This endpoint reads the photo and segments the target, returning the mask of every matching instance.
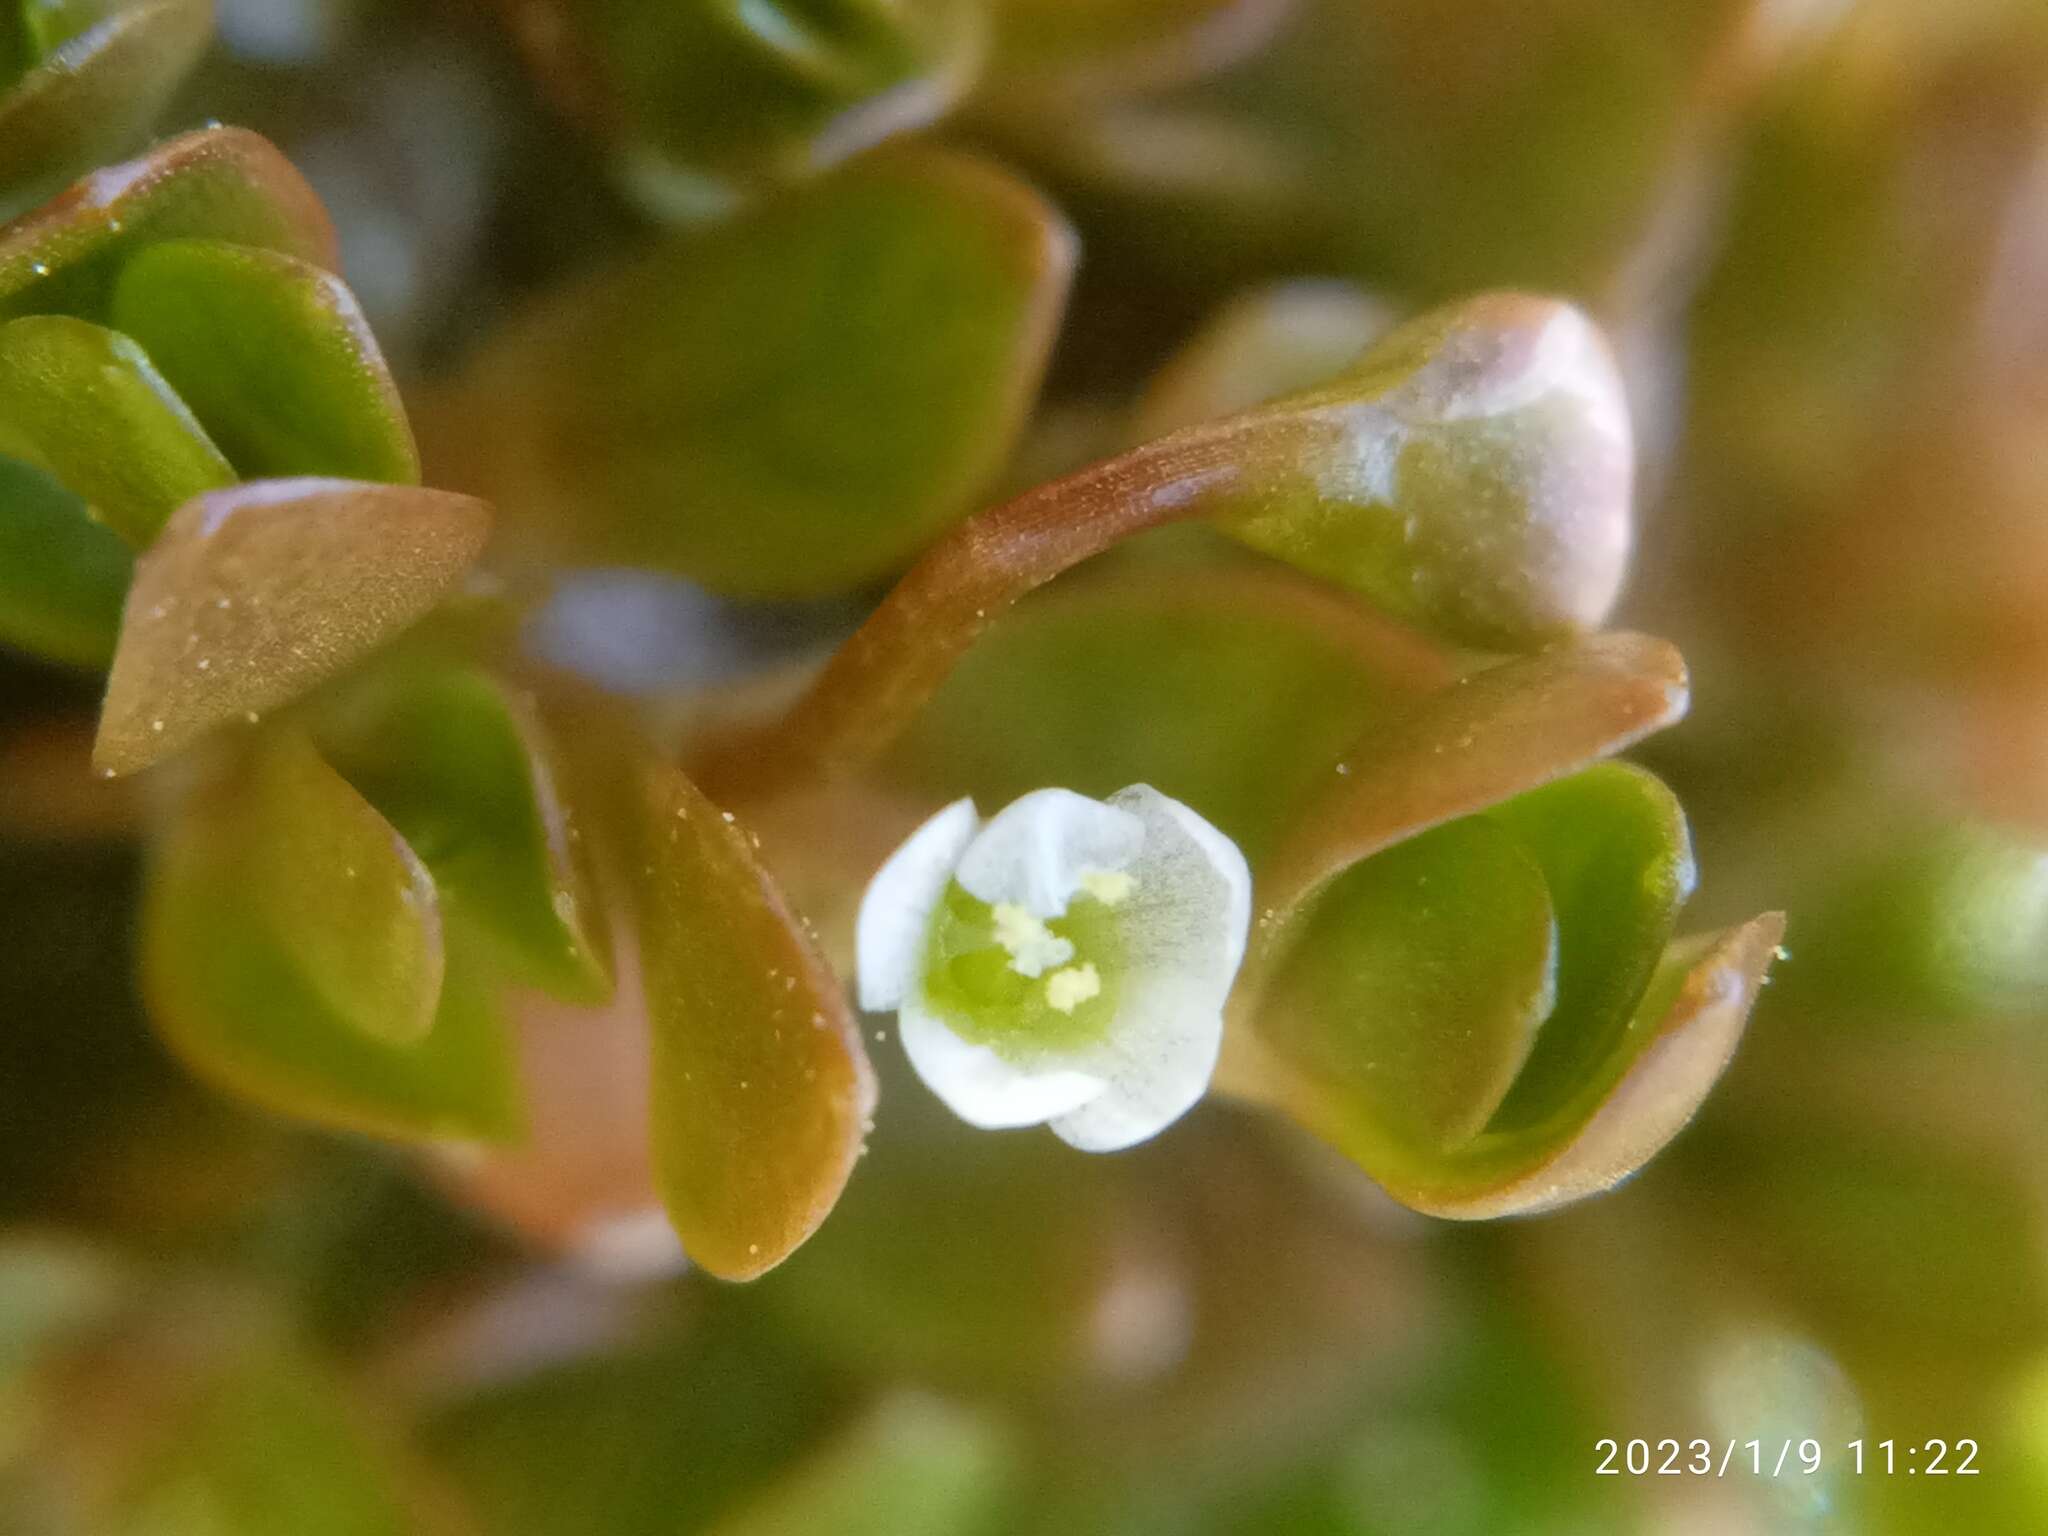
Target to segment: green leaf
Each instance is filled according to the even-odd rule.
[[[1684,810],[1656,777],[1629,764],[1609,762],[1505,802],[1488,817],[1511,831],[1539,862],[1556,913],[1560,944],[1555,1008],[1495,1124],[1497,1128],[1533,1122],[1557,1107],[1614,1046],[1644,991],[1697,880]]]
[[[212,34],[212,0],[144,0],[118,7],[99,2],[49,7],[32,0],[23,15],[28,35],[15,39],[13,62],[26,72],[12,80],[5,40],[0,45],[0,191],[43,187],[105,158],[133,150],[203,53]]]
[[[520,978],[565,999],[596,1004],[609,994],[612,982],[602,908],[581,833],[559,791],[554,750],[531,702],[478,671],[430,666],[395,668],[393,675],[371,679],[338,704],[323,741],[336,764],[427,862],[451,919],[468,919],[491,937]]]
[[[153,1021],[169,1045],[201,1076],[278,1111],[327,1125],[398,1138],[506,1139],[521,1123],[510,1046],[468,956],[458,947],[448,953],[437,1008],[424,1038],[401,1042],[397,1026],[371,1032],[367,1022],[412,1026],[408,1011],[426,984],[441,942],[433,894],[387,824],[305,745],[285,737],[243,757],[181,807],[152,859],[142,918],[143,988]],[[370,933],[334,932],[313,926],[330,921],[367,921]],[[334,859],[360,858],[361,894],[349,887],[348,865],[327,866]],[[292,877],[316,889],[287,898],[279,887]],[[294,848],[323,864],[295,863]]]
[[[650,769],[641,802],[640,935],[653,1053],[653,1142],[658,1187],[686,1251],[700,1266],[725,1279],[751,1279],[781,1262],[813,1232],[835,1204],[859,1154],[874,1099],[874,1081],[845,992],[759,862],[745,832],[672,768]]]
[[[1036,788],[1056,784],[1099,799],[1128,784],[1145,783],[1201,811],[1256,861],[1344,747],[1452,675],[1445,659],[1311,581],[1235,560],[1168,567],[1140,559],[1020,605],[973,648],[882,765],[886,775],[935,804],[966,794],[1000,806]]]
[[[1514,835],[1482,816],[1437,827],[1357,865],[1321,894],[1281,972],[1259,1005],[1262,1038],[1316,1084],[1324,1115],[1361,1118],[1403,1146],[1430,1153],[1464,1144],[1484,1129],[1512,1087],[1554,1005],[1559,931],[1542,869]]]
[[[168,140],[135,159],[91,173],[54,200],[0,229],[0,318],[34,312],[61,312],[89,319],[102,319],[121,263],[157,241],[190,238],[219,240],[276,251],[331,269],[339,264],[334,232],[324,207],[298,172],[269,142],[243,129],[208,128]]]
[[[923,128],[942,116],[971,85],[979,60],[983,18],[977,0],[918,0],[910,5],[863,0],[543,0],[524,14],[518,32],[532,64],[571,110],[577,111],[624,150],[629,184],[654,205],[684,215],[716,209],[752,182],[813,175],[894,135]]]
[[[109,773],[136,772],[226,723],[277,709],[355,663],[420,619],[451,589],[483,547],[490,509],[470,498],[434,491],[334,480],[257,481],[197,498],[176,512],[157,542],[138,562],[95,744],[95,765]]]
[[[270,732],[257,746],[240,811],[253,823],[244,858],[245,898],[267,924],[322,1010],[375,1040],[404,1045],[425,1037],[436,1015],[445,968],[441,907],[428,869],[398,831],[332,767],[303,733],[289,729]]]
[[[1684,1128],[1729,1063],[1783,932],[1783,915],[1769,914],[1735,928],[1678,942],[1667,950],[1621,1038],[1558,1108],[1528,1127],[1488,1130],[1458,1150],[1433,1160],[1415,1159],[1365,1121],[1335,1116],[1314,1089],[1299,1085],[1287,1091],[1292,1112],[1358,1162],[1403,1203],[1431,1214],[1459,1219],[1483,1219],[1552,1209],[1610,1188],[1642,1166]]]
[[[40,469],[0,455],[0,640],[52,659],[82,666],[104,666],[114,654],[122,607],[132,571],[131,552],[111,530],[94,520],[85,504]]]
[[[991,1532],[1014,1469],[1014,1449],[989,1419],[935,1398],[905,1395],[887,1400],[851,1429],[795,1467],[768,1491],[710,1528],[711,1536],[900,1536],[962,1536]]]
[[[401,400],[354,296],[339,278],[291,255],[214,241],[194,240],[158,243],[127,264],[112,294],[115,327],[139,340],[245,477],[324,475],[368,481],[417,484],[420,469]]]
[[[1072,239],[1049,206],[999,170],[949,155],[901,152],[880,157],[563,293],[486,351],[440,418],[434,455],[531,532],[585,560],[671,568],[728,593],[790,596],[847,589],[893,570],[970,505],[1010,448],[1039,381],[1072,264]]]
[[[1631,1171],[1680,1130],[1728,1062],[1784,926],[1778,915],[1658,952],[1694,877],[1682,812],[1654,777],[1599,760],[1680,716],[1687,700],[1684,665],[1668,645],[1642,636],[1610,634],[1469,674],[1361,743],[1258,872],[1258,922],[1235,996],[1226,1081],[1285,1109],[1339,1146],[1405,1203],[1443,1215],[1480,1217],[1560,1204],[1604,1188]],[[1415,1104],[1359,1105],[1355,1083],[1372,1055],[1336,1050],[1330,1024],[1314,1029],[1325,991],[1348,983],[1342,961],[1317,956],[1316,947],[1392,947],[1385,935],[1428,920],[1426,903],[1406,912],[1391,898],[1347,925],[1321,915],[1383,861],[1423,866],[1436,834],[1482,826],[1512,842],[1540,874],[1557,927],[1556,1005],[1524,1059],[1531,1081],[1508,1088],[1473,1137],[1432,1147],[1414,1133]],[[1456,1003],[1483,957],[1444,963],[1437,982]],[[1446,888],[1499,899],[1506,885],[1470,875]],[[1410,887],[1445,884],[1446,870],[1416,867]],[[1475,1120],[1438,1117],[1425,1125],[1466,1131]],[[1503,981],[1500,1007],[1527,995]],[[1417,1014],[1432,1014],[1425,987],[1418,987]],[[1470,1067],[1467,1081],[1500,1082]]]
[[[141,346],[125,335],[65,316],[30,316],[0,324],[0,440],[18,455],[41,464],[90,504],[101,520],[138,549],[147,547],[177,506],[204,492],[235,484],[235,472]]]

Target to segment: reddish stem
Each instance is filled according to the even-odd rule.
[[[1063,572],[1135,535],[1196,517],[1215,491],[1251,492],[1249,464],[1272,461],[1271,445],[1257,440],[1275,431],[1299,432],[1300,423],[1256,413],[1182,431],[1028,492],[960,525],[925,553],[780,719],[714,744],[694,770],[712,793],[758,797],[801,775],[855,769],[883,752],[928,701],[981,633],[1011,604]]]

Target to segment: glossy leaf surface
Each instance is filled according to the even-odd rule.
[[[451,918],[465,918],[492,936],[522,978],[559,996],[585,1002],[601,1001],[610,988],[608,947],[596,885],[580,835],[558,788],[553,748],[531,703],[478,670],[400,665],[392,676],[369,680],[341,703],[325,740],[336,765],[399,831],[429,867]]]
[[[256,481],[188,502],[137,566],[102,715],[94,762],[112,773],[136,772],[225,723],[274,710],[365,656],[421,618],[448,592],[480,551],[489,529],[489,510],[477,501],[447,493],[334,480]]]
[[[158,241],[192,238],[227,241],[288,254],[332,270],[339,263],[334,232],[326,211],[298,171],[266,140],[243,129],[207,128],[166,141],[133,160],[95,171],[47,204],[0,229],[0,318],[39,311],[102,319],[114,279],[126,258]]]
[[[508,1042],[466,956],[458,949],[438,973],[444,942],[432,888],[395,833],[303,740],[286,735],[265,743],[183,806],[154,857],[143,917],[143,986],[156,1027],[184,1060],[202,1075],[270,1107],[327,1125],[404,1138],[501,1138],[515,1131],[519,1119]],[[412,1013],[430,981],[438,983],[424,1038]],[[369,932],[337,932],[324,925],[353,912]],[[294,860],[294,853],[343,861],[338,869]],[[309,888],[294,895],[280,889],[293,879]]]
[[[1537,859],[1556,911],[1560,946],[1555,1009],[1496,1124],[1533,1122],[1563,1101],[1624,1031],[1696,882],[1688,825],[1676,798],[1656,777],[1631,765],[1609,762],[1508,801],[1488,815],[1507,830]]]
[[[1263,997],[1259,1014],[1262,1036],[1318,1084],[1318,1090],[1406,1147],[1426,1152],[1461,1145],[1482,1131],[1511,1089],[1556,1001],[1558,926],[1541,867],[1515,836],[1481,816],[1440,826],[1364,862],[1335,881],[1317,903],[1283,975]]]
[[[639,885],[642,961],[653,1044],[653,1132],[657,1184],[686,1250],[699,1265],[725,1279],[749,1279],[781,1262],[810,1235],[835,1203],[859,1153],[874,1100],[874,1082],[843,987],[787,907],[744,832],[680,774],[664,767],[650,771],[643,793]]]
[[[0,455],[0,640],[57,661],[83,666],[103,666],[112,658],[133,562],[131,552],[109,528],[93,519],[85,504],[39,468]]]
[[[180,241],[157,244],[127,264],[112,295],[113,324],[140,341],[245,477],[312,475],[411,484],[419,479],[418,461],[399,395],[354,296],[339,278],[291,255],[211,241]]]
[[[842,589],[887,573],[969,506],[1008,449],[1037,384],[1072,262],[1070,238],[1050,208],[1004,173],[971,161],[924,152],[881,157],[563,293],[489,349],[438,423],[440,448],[467,482],[544,540],[597,563],[638,563],[676,570],[726,592],[794,596]]]
[[[0,201],[11,188],[44,186],[102,158],[127,152],[140,140],[204,50],[212,31],[212,0],[141,0],[124,6],[28,4],[21,19],[0,24],[17,28],[15,63],[27,69],[19,79],[8,79],[5,43],[0,43]]]
[[[0,446],[44,466],[91,505],[102,521],[137,548],[147,548],[176,507],[196,496],[235,483],[236,473],[140,345],[116,331],[65,316],[28,316],[0,325]]]

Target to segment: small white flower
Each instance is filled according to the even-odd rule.
[[[905,1051],[922,1080],[963,1120],[987,1129],[1048,1123],[1061,1138],[1081,1150],[1112,1151],[1146,1140],[1186,1112],[1205,1092],[1220,1049],[1223,1004],[1244,953],[1250,914],[1250,875],[1237,846],[1187,807],[1139,784],[1099,802],[1059,788],[1027,794],[983,825],[971,800],[957,801],[921,826],[876,874],[863,899],[856,932],[860,1003],[865,1010],[896,1010]]]

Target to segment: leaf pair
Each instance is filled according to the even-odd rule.
[[[1677,718],[1685,706],[1684,669],[1664,643],[1618,633],[1471,675],[1355,749],[1262,872],[1254,946],[1235,1006],[1242,1063],[1259,1092],[1342,1148],[1406,1203],[1447,1216],[1483,1216],[1551,1207],[1605,1187],[1634,1169],[1682,1127],[1727,1062],[1783,927],[1775,915],[1705,938],[1667,942],[1695,879],[1684,816],[1667,790],[1647,772],[1597,760]]]
[[[159,1029],[197,1069],[255,1099],[306,1118],[399,1137],[505,1138],[522,1119],[510,1050],[493,1002],[498,988],[515,979],[588,1001],[610,989],[608,948],[592,877],[554,778],[549,743],[525,702],[475,671],[433,666],[366,680],[321,722],[320,740],[293,726],[264,731],[181,804],[156,853],[144,917],[145,984]]]

